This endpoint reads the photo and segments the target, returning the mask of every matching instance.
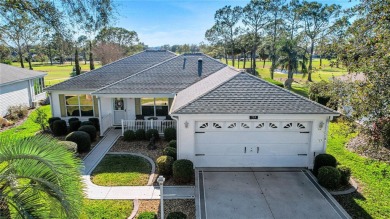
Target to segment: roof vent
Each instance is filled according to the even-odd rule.
[[[185,69],[186,62],[186,58],[184,58],[183,65],[183,69]]]
[[[199,58],[198,61],[198,76],[201,77],[202,75],[202,65],[203,61],[202,58]]]

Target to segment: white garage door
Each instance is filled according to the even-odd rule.
[[[310,142],[310,132],[311,122],[293,122],[259,121],[255,122],[235,121],[231,122],[225,121],[200,121],[196,123],[195,143],[195,161],[197,167],[308,167],[308,154]]]

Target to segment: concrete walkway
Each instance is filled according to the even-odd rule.
[[[103,138],[83,160],[84,164],[83,176],[82,176],[85,186],[85,191],[87,198],[92,199],[160,199],[160,190],[158,186],[99,186],[92,183],[90,176],[93,170],[118,139],[121,134],[121,129],[110,129]],[[164,199],[194,199],[195,195],[195,191],[194,186],[164,186]]]

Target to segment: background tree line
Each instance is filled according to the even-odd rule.
[[[80,74],[79,60],[88,61],[90,70],[94,70],[94,59],[101,61],[103,65],[123,57],[140,51],[144,49],[145,45],[139,41],[137,32],[118,27],[113,27],[112,24],[115,19],[115,11],[111,0],[61,0],[55,5],[53,1],[47,0],[42,1],[32,0],[27,1],[4,1],[0,2],[0,62],[4,62],[9,63],[13,61],[18,61],[23,69],[28,62],[28,68],[33,69],[31,62],[33,61],[56,63],[62,64],[66,61],[74,62],[75,66],[76,74]]]
[[[307,75],[308,81],[312,81],[311,76],[314,70],[312,65],[314,54],[319,55],[320,59],[326,57],[331,58],[335,58],[335,54],[330,54],[326,49],[334,37],[335,30],[341,30],[344,25],[341,15],[341,6],[334,4],[329,5],[318,2],[314,2],[295,0],[290,1],[280,0],[251,0],[245,7],[233,6],[226,6],[216,11],[215,16],[215,23],[211,28],[206,31],[205,36],[212,48],[210,50],[214,55],[225,58],[226,62],[231,58],[232,64],[242,68],[249,68],[252,73],[255,74],[256,64],[256,58],[263,60],[269,59],[272,63],[270,70],[270,78],[273,79],[275,70],[278,68],[288,71],[288,78],[292,79],[294,73],[298,72],[298,69]],[[243,60],[243,66],[240,66],[240,60]],[[291,79],[287,86],[291,87]]]

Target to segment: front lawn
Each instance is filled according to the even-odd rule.
[[[91,176],[91,179],[94,184],[104,186],[142,186],[147,185],[151,171],[151,166],[149,162],[143,158],[138,156],[126,155],[106,155],[103,159],[98,165],[93,172]]]
[[[330,125],[327,150],[327,153],[334,155],[340,164],[348,166],[352,171],[352,176],[358,183],[360,187],[358,191],[349,195],[334,196],[353,218],[390,218],[390,165],[384,162],[378,161],[363,157],[346,149],[345,145],[351,138],[355,136],[354,134],[347,135],[343,133],[347,128],[345,124],[341,123],[331,123]]]
[[[15,137],[21,138],[35,136],[36,132],[40,131],[40,125],[33,122],[33,119],[37,112],[33,111],[28,117],[25,122],[24,122],[20,125],[9,129],[2,132],[0,132],[0,137],[4,137],[9,135],[13,135]],[[50,105],[45,105],[47,106],[43,106],[39,107],[44,111],[48,118],[52,117],[51,116],[51,110]]]
[[[83,208],[81,215],[80,214],[80,219],[112,219],[110,218],[125,219],[130,216],[133,209],[133,200],[96,200],[84,199]]]

